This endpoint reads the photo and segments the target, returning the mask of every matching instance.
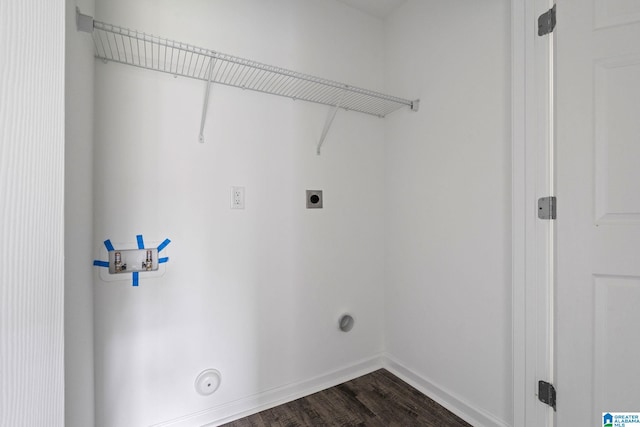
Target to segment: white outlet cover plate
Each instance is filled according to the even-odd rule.
[[[231,189],[231,209],[245,209],[245,187],[237,186],[233,186]]]

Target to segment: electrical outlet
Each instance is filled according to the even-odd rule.
[[[231,187],[231,209],[245,209],[245,187]]]
[[[306,190],[306,209],[319,209],[323,208],[323,200],[322,196],[323,194],[322,190]]]

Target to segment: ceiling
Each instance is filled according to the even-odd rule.
[[[363,12],[381,18],[385,18],[390,15],[393,11],[407,1],[405,0],[337,0]]]

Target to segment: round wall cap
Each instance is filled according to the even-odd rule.
[[[339,322],[339,329],[344,332],[348,332],[353,328],[355,320],[354,319],[350,314],[345,314],[340,317]]]
[[[219,371],[214,369],[208,369],[201,372],[196,379],[195,384],[195,388],[197,392],[201,395],[206,396],[213,394],[219,387],[221,382],[221,375]]]

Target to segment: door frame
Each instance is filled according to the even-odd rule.
[[[537,35],[537,17],[551,6],[549,0],[511,0],[511,24],[512,178],[512,367],[513,425],[517,427],[536,426],[551,427],[554,423],[554,411],[537,400],[537,380],[553,381],[553,341],[554,337],[553,312],[553,230],[549,231],[550,223],[544,224],[537,217],[537,198],[552,194],[542,194],[544,185],[552,170],[552,161],[547,165],[541,163],[540,159],[549,155],[548,148],[540,141],[552,134],[550,113],[539,106],[540,93],[548,93],[552,84],[549,61],[551,50],[541,46],[541,39]]]

